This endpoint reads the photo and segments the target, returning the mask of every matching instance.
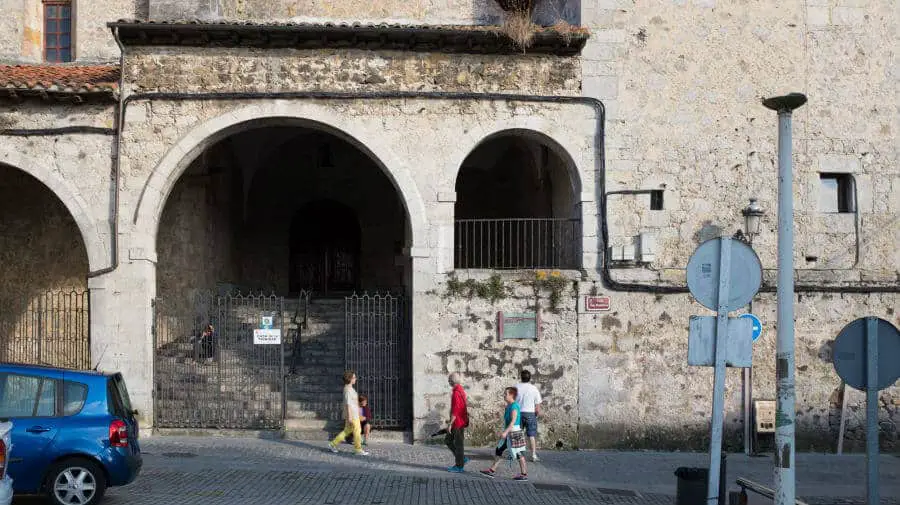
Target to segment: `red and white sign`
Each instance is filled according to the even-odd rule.
[[[609,311],[611,302],[610,297],[602,296],[589,296],[585,296],[585,311],[590,312]]]

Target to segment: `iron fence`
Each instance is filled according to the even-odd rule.
[[[274,295],[233,295],[219,296],[211,292],[199,292],[188,299],[156,299],[155,306],[154,346],[155,384],[154,390],[156,425],[160,427],[222,428],[241,429],[277,429],[283,426],[284,343],[266,344],[255,341],[254,330],[260,328],[263,316],[272,317],[272,329],[284,330],[284,299]],[[205,331],[208,325],[212,325],[212,331]]]
[[[290,346],[290,360],[288,369],[290,374],[295,374],[301,357],[302,349],[302,341],[303,331],[308,329],[310,292],[302,289],[299,294],[285,302],[293,306],[292,326],[288,331],[285,345]]]
[[[538,218],[516,218],[512,219],[459,219],[455,221],[455,267],[461,269],[531,269],[546,268],[575,269],[580,268],[581,245],[581,221],[576,219]]]
[[[373,417],[373,426],[384,428],[403,429],[409,427],[411,419],[411,341],[409,329],[407,304],[404,297],[388,294],[360,295],[355,294],[346,298],[346,333],[345,360],[347,368],[355,371],[357,375],[357,392],[368,395]]]
[[[75,369],[90,369],[89,308],[89,290],[73,290],[40,293],[24,299],[0,299],[0,361],[47,365]]]

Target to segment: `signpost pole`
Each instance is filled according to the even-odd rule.
[[[793,295],[794,288],[793,247],[792,135],[791,126],[792,111],[806,103],[806,97],[798,92],[764,100],[763,105],[778,112],[778,201],[777,320],[776,365],[776,397],[775,469],[774,474],[775,488],[775,505],[795,505],[795,435],[794,318]]]
[[[879,433],[878,416],[878,319],[874,317],[867,317],[866,322],[866,351],[867,359],[866,373],[867,435],[866,442],[867,448],[867,505],[879,505],[878,476]]]
[[[724,398],[726,366],[726,342],[728,331],[728,311],[727,307],[730,285],[731,257],[731,238],[723,237],[721,241],[719,275],[717,320],[715,342],[715,351],[714,386],[712,412],[710,455],[710,461],[707,500],[707,505],[717,505],[719,501],[721,455],[724,418]]]

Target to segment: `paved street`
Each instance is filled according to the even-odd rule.
[[[504,464],[500,468],[501,476],[494,481],[478,475],[476,470],[486,466],[491,452],[486,449],[472,450],[467,474],[453,476],[444,471],[450,460],[449,452],[439,447],[383,443],[372,444],[370,458],[352,456],[348,445],[340,455],[329,454],[324,442],[313,443],[273,440],[202,437],[150,437],[141,440],[145,456],[145,469],[137,482],[125,488],[111,489],[105,502],[110,505],[170,504],[227,505],[236,504],[339,504],[343,505],[404,504],[444,505],[492,503],[517,505],[523,502],[558,505],[603,504],[673,504],[676,491],[674,469],[680,466],[705,466],[705,455],[688,453],[544,452],[540,463],[529,465],[529,483],[511,482],[512,470]],[[799,455],[798,494],[817,504],[864,503],[864,460],[863,456]],[[730,455],[728,461],[729,484],[739,475],[772,486],[771,459]],[[900,458],[884,455],[881,460],[883,504],[900,504]],[[16,505],[31,505],[36,501],[19,499]],[[765,500],[752,500],[752,504],[772,503]]]

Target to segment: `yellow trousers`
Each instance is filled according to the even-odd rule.
[[[331,441],[332,445],[337,446],[342,443],[345,439],[351,435],[353,436],[354,449],[358,452],[362,452],[361,437],[361,424],[359,418],[352,420],[345,420],[345,426],[342,432],[341,432]]]

